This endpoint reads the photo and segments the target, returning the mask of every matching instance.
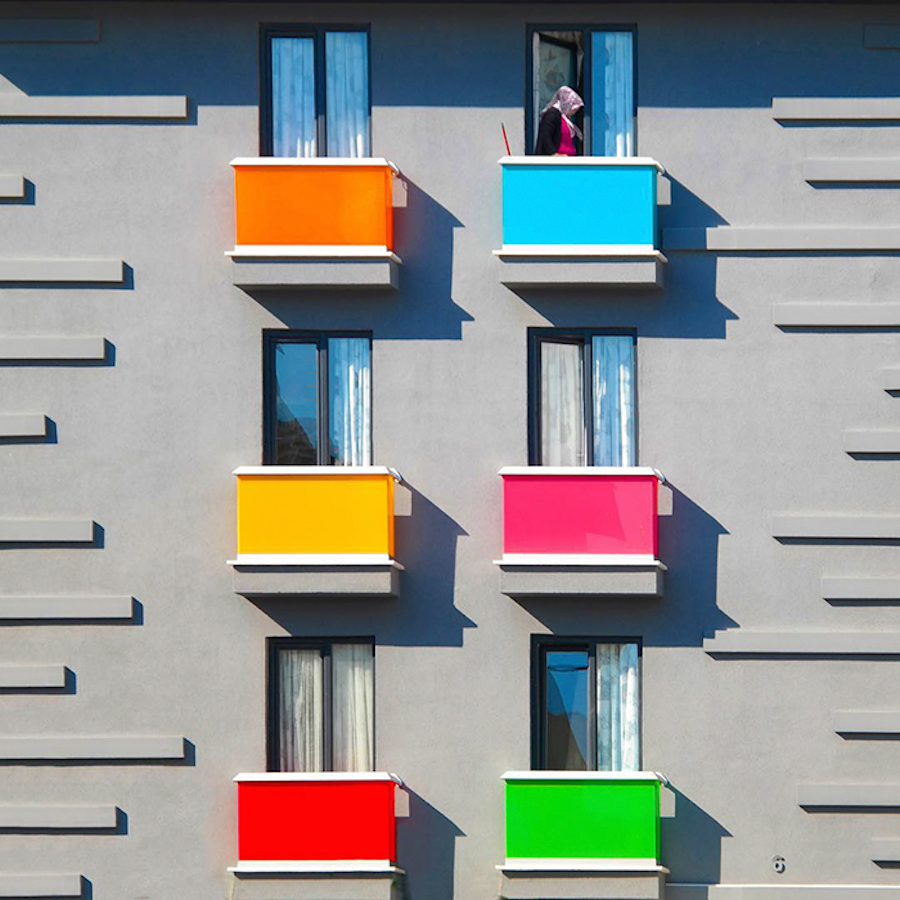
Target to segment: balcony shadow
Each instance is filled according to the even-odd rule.
[[[457,539],[466,533],[455,521],[418,491],[410,487],[413,514],[395,519],[396,558],[406,568],[401,574],[400,597],[393,599],[355,598],[247,598],[261,611],[292,635],[305,636],[325,635],[360,636],[374,635],[376,644],[391,646],[423,646],[462,647],[464,629],[478,626],[455,607],[454,599]]]
[[[721,871],[722,840],[732,836],[728,830],[680,791],[671,785],[667,788],[674,794],[675,806],[674,816],[660,818],[662,864],[671,870],[670,880],[682,883],[710,884],[719,882]]]
[[[461,340],[463,323],[473,321],[474,317],[452,300],[453,230],[463,226],[452,213],[411,182],[404,180],[408,187],[406,206],[394,210],[395,248],[401,260],[399,290],[303,289],[242,289],[288,328],[326,330],[334,328],[335,321],[340,321],[343,329],[373,330],[375,339],[396,340]]]
[[[673,515],[660,517],[660,558],[667,566],[663,598],[643,597],[599,598],[583,597],[523,598],[517,602],[554,634],[565,635],[594,634],[602,635],[639,636],[645,646],[676,647],[702,647],[704,633],[735,626],[736,622],[723,612],[717,605],[717,570],[719,537],[729,533],[717,520],[677,489],[673,488]]]
[[[397,855],[399,863],[407,871],[407,896],[422,900],[442,900],[453,895],[454,875],[455,841],[466,834],[448,818],[417,794],[409,790],[410,816],[397,820]]]

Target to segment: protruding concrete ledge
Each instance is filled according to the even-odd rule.
[[[306,562],[275,564],[258,564],[239,558],[230,562],[233,567],[233,592],[249,598],[278,597],[399,597],[401,564],[386,558],[384,562]]]
[[[837,711],[834,715],[834,729],[836,733],[846,735],[881,735],[900,734],[900,711],[875,711],[864,710],[860,711]]]
[[[94,43],[100,41],[100,23],[98,19],[84,18],[2,18],[0,22],[0,43]]]
[[[612,560],[608,562],[580,563],[556,562],[545,557],[536,557],[532,562],[523,556],[516,558],[505,557],[494,562],[500,570],[500,591],[509,597],[596,597],[600,598],[626,596],[660,598],[663,594],[665,566],[657,560],[649,559],[639,563]]]
[[[0,830],[44,831],[111,830],[117,828],[118,810],[115,805],[74,806],[34,805],[0,805]]]
[[[0,282],[69,283],[121,283],[124,279],[124,264],[122,260],[112,259],[61,259],[57,258],[37,259],[8,259],[0,259]],[[0,105],[4,102],[0,93]]]
[[[900,303],[861,303],[787,303],[775,304],[773,308],[773,324],[782,328],[824,327],[837,328],[893,328],[900,327]]]
[[[20,199],[24,199],[26,190],[25,180],[24,176],[17,174],[0,174],[0,199],[11,200]]]
[[[870,25],[865,27],[864,32],[864,45],[866,49],[879,50],[887,50],[900,49],[900,26],[892,25]]]
[[[827,600],[848,601],[871,601],[875,600],[900,601],[900,577],[853,576],[855,577],[823,577],[821,581],[822,598]]]
[[[895,863],[900,862],[900,839],[895,838],[877,839],[871,840],[871,859],[877,863]]]
[[[610,860],[611,867],[605,871],[579,867],[577,860],[567,861],[558,861],[570,864],[570,871],[563,871],[560,867],[544,869],[521,869],[515,866],[500,866],[500,897],[506,900],[663,900],[667,870],[659,866],[653,871],[631,871],[624,868],[615,870],[615,860]]]
[[[525,248],[505,247],[493,253],[498,257],[500,282],[511,288],[600,288],[660,290],[663,286],[666,258],[656,250],[631,253],[610,248],[601,253],[577,252],[575,247],[555,253],[555,248]]]
[[[56,519],[0,519],[0,543],[45,544],[93,544],[95,523],[89,519],[70,520]]]
[[[780,655],[803,656],[900,656],[900,632],[850,632],[844,631],[824,632],[776,632],[736,629],[720,632],[713,638],[704,639],[703,650],[711,655],[775,656]]]
[[[36,336],[4,337],[0,336],[0,361],[46,361],[75,362],[90,361],[101,362],[106,359],[107,347],[105,337],[50,337]]]
[[[846,251],[853,252],[900,251],[900,227],[833,226],[747,227],[722,226],[710,228],[666,228],[662,234],[665,251],[773,252],[813,252]]]
[[[126,595],[118,596],[50,596],[0,595],[0,620],[68,620],[72,619],[85,620],[131,620],[134,615],[134,598]]]
[[[900,539],[900,515],[868,515],[790,514],[772,514],[772,534],[774,538],[820,540],[891,540]]]
[[[667,900],[900,900],[900,886],[889,885],[815,884],[707,884],[671,883],[666,886]]]
[[[900,368],[892,367],[885,367],[880,370],[880,378],[881,384],[884,390],[890,392],[900,392]]]
[[[0,118],[25,118],[46,119],[57,118],[76,119],[81,118],[94,119],[98,118],[113,119],[186,119],[188,114],[187,96],[31,96],[10,92],[0,94]]]
[[[66,686],[67,678],[67,667],[63,665],[0,665],[0,689],[13,690],[61,689]]]
[[[35,413],[2,413],[0,417],[0,438],[45,438],[47,433],[47,422],[45,414]]]
[[[799,784],[797,788],[798,805],[802,807],[824,807],[881,808],[900,808],[900,784]]]
[[[153,761],[178,760],[185,758],[185,739],[180,736],[42,736],[10,737],[2,736],[0,740],[0,760],[10,761],[51,760],[120,760]]]
[[[900,454],[900,429],[846,429],[843,433],[843,447],[846,453],[853,455],[872,455],[887,454],[891,455]]]
[[[850,159],[809,159],[804,162],[803,175],[806,181],[812,183],[828,182],[843,183],[887,183],[900,182],[900,158],[870,159]]]
[[[231,256],[233,284],[244,289],[382,289],[396,290],[399,286],[399,270],[401,262],[398,256],[386,248],[370,247],[261,247],[239,246],[226,255]]]
[[[900,97],[876,97],[872,98],[854,97],[845,98],[809,97],[775,97],[772,102],[772,114],[774,119],[781,121],[900,121]]]
[[[81,874],[24,874],[0,873],[0,898],[51,898],[55,900],[59,898],[83,898],[83,878]]]
[[[334,861],[307,862],[305,869],[289,870],[290,864],[258,862],[263,871],[251,871],[253,864],[243,863],[230,870],[235,874],[233,900],[271,900],[275,895],[281,900],[401,900],[404,896],[404,871],[386,862],[381,870],[361,867],[360,861]]]

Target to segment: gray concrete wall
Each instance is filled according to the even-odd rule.
[[[822,578],[900,577],[896,538],[784,537],[773,530],[773,515],[828,517],[897,514],[896,457],[845,452],[844,431],[895,427],[900,400],[884,389],[885,368],[900,366],[897,327],[776,326],[774,303],[886,303],[900,290],[900,263],[892,250],[827,250],[743,252],[740,237],[704,245],[739,249],[671,251],[664,292],[565,295],[546,288],[516,294],[498,281],[501,120],[522,152],[526,23],[637,23],[640,153],[660,160],[672,177],[672,204],[660,211],[662,228],[900,227],[896,186],[810,183],[808,159],[900,158],[900,124],[774,119],[772,98],[878,98],[898,92],[900,53],[865,48],[865,26],[900,24],[892,5],[562,5],[2,3],[0,16],[100,19],[99,42],[90,27],[62,26],[71,43],[3,42],[0,67],[8,91],[56,101],[0,103],[0,175],[25,176],[25,191],[0,204],[0,259],[81,259],[90,273],[124,260],[124,280],[86,285],[13,281],[0,285],[0,339],[27,338],[0,362],[0,414],[45,414],[45,436],[1,438],[2,521],[94,522],[92,543],[62,544],[9,542],[0,551],[0,597],[135,597],[131,619],[4,620],[0,625],[2,666],[67,666],[64,684],[2,691],[3,738],[107,737],[101,759],[0,759],[2,803],[118,808],[115,826],[89,832],[0,829],[0,873],[45,875],[68,892],[80,873],[92,898],[225,898],[236,853],[234,773],[265,769],[265,638],[276,634],[376,636],[377,767],[399,773],[415,793],[398,841],[412,900],[495,897],[503,854],[502,771],[529,768],[529,645],[535,632],[643,638],[644,767],[665,772],[677,793],[676,815],[663,824],[664,859],[674,883],[890,885],[899,874],[872,864],[872,840],[900,837],[891,809],[861,815],[858,804],[802,808],[798,785],[820,785],[819,799],[871,796],[834,786],[899,784],[896,743],[835,732],[835,713],[900,710],[897,662],[872,654],[832,656],[829,633],[898,631],[891,599],[848,603],[823,599]],[[402,289],[392,294],[250,295],[232,285],[226,251],[233,245],[231,157],[257,154],[257,24],[287,21],[371,22],[374,151],[398,163],[410,185],[408,207],[396,213]],[[372,329],[374,336],[375,461],[401,470],[413,490],[412,517],[398,519],[397,556],[405,568],[399,600],[250,601],[232,592],[235,466],[261,462],[261,330],[279,327]],[[663,601],[511,600],[499,591],[500,466],[526,464],[526,327],[631,326],[638,332],[641,463],[662,469],[674,489],[673,514],[662,523],[661,556],[668,569]],[[702,638],[738,626],[752,632],[823,632],[812,653],[706,653]],[[183,753],[146,760],[105,758],[120,737],[184,740]],[[35,337],[106,339],[105,354],[74,352]],[[36,265],[4,269],[16,273],[62,271]],[[771,870],[775,854],[787,860],[783,876]]]

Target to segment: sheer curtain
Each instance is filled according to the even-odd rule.
[[[618,335],[599,335],[592,338],[593,424],[593,464],[600,466],[635,466],[635,435],[634,342],[630,336]]]
[[[370,156],[369,132],[368,35],[364,32],[327,32],[325,36],[326,78],[326,110],[327,156],[358,158]]]
[[[317,152],[316,137],[314,51],[314,39],[307,37],[279,37],[271,40],[273,155],[277,157],[315,157]]]
[[[573,343],[542,341],[540,345],[541,363],[541,464],[545,466],[583,466],[586,458],[582,356],[581,345]]]
[[[627,31],[594,31],[592,35],[592,155],[615,156],[632,156],[634,152],[634,101],[633,34]]]
[[[278,656],[279,672],[278,727],[280,771],[314,772],[323,770],[324,761],[323,708],[323,661],[319,648],[281,650]]]
[[[374,766],[374,662],[373,648],[370,644],[334,644],[332,649],[333,719],[333,771],[371,771]]]
[[[621,644],[601,643],[596,646],[597,672],[597,733],[598,769],[602,771],[637,771],[640,765],[640,695],[638,665],[638,644]]]
[[[333,338],[328,340],[329,374],[329,415],[331,438],[331,454],[333,464],[355,466],[371,465],[371,375],[370,344],[368,338]]]

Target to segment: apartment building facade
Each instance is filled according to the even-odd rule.
[[[897,900],[900,857],[897,682],[900,518],[897,501],[900,286],[900,13],[892,4],[78,2],[0,3],[0,264],[3,508],[0,518],[0,897],[234,900],[663,900]],[[585,105],[562,123],[575,155],[534,155],[540,119],[561,84],[577,90]]]

